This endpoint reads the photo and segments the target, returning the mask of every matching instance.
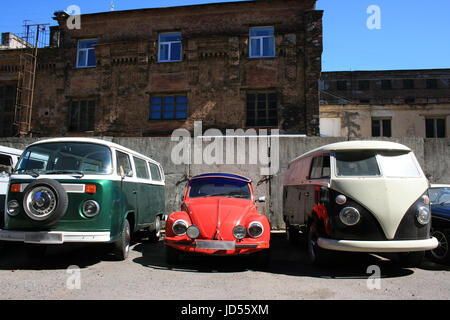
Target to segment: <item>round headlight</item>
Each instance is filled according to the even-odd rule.
[[[20,207],[19,202],[15,200],[12,200],[8,202],[7,207],[7,211],[10,216],[16,216],[18,215],[20,211]]]
[[[423,225],[425,225],[429,223],[431,218],[430,210],[426,207],[422,206],[420,207],[419,207],[416,213],[416,218],[419,223]]]
[[[191,239],[195,239],[199,237],[200,233],[200,231],[198,227],[194,225],[192,225],[188,227],[186,231],[187,236]]]
[[[235,238],[239,240],[242,239],[246,236],[246,230],[244,226],[241,225],[237,225],[233,230],[233,234]]]
[[[172,231],[177,235],[180,236],[185,234],[188,228],[188,223],[184,220],[180,220],[182,219],[175,221],[172,227]]]
[[[357,224],[360,220],[360,215],[359,211],[355,208],[351,207],[345,207],[340,211],[339,215],[340,221],[341,219],[342,223],[348,226],[353,226]]]
[[[92,200],[89,200],[85,201],[82,207],[82,212],[86,217],[91,218],[95,216],[99,213],[100,207],[98,203],[96,201]]]
[[[260,237],[263,233],[264,229],[262,224],[259,222],[255,221],[250,223],[247,230],[249,235],[254,238]]]
[[[335,202],[339,205],[342,205],[346,203],[347,200],[345,196],[343,195],[339,195],[335,198]]]

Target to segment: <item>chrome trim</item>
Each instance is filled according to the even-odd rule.
[[[186,234],[186,233],[188,226],[188,225],[187,221],[186,221],[182,219],[179,219],[175,221],[172,226],[172,230],[177,236],[181,236],[185,234]],[[180,223],[184,225],[185,225],[186,229],[185,233],[179,234],[174,231],[174,226],[175,226]]]
[[[247,233],[253,238],[257,238],[261,236],[264,232],[264,228],[262,224],[258,221],[253,221],[250,223],[249,224],[247,229]],[[251,234],[250,233],[249,231],[251,226],[253,225],[256,224],[260,226],[261,228],[261,233],[259,235],[255,236]]]
[[[111,238],[110,232],[79,232],[57,231],[49,231],[51,232],[39,231],[34,232],[32,231],[20,231],[0,230],[0,240],[5,241],[16,241],[28,243],[55,244],[60,244],[70,242],[109,242]]]

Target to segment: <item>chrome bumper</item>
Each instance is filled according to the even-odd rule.
[[[45,232],[41,231],[37,232],[31,231],[20,231],[0,230],[0,241],[15,241],[27,243],[48,244],[59,244],[71,242],[85,242],[89,243],[104,242],[109,242],[111,238],[109,232],[77,232],[55,231],[51,231]]]
[[[339,251],[360,252],[374,253],[379,252],[402,252],[425,251],[433,249],[438,246],[438,242],[436,238],[432,237],[431,238],[422,240],[409,240],[375,241],[340,240],[337,240],[325,238],[319,238],[317,244],[318,242],[319,247],[326,249]]]

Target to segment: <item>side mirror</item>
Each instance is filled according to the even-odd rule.
[[[266,202],[266,197],[264,196],[259,197],[256,201],[257,202]]]

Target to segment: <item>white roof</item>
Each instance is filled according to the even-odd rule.
[[[30,146],[46,143],[72,142],[91,143],[103,145],[109,147],[115,148],[132,154],[141,156],[154,162],[160,164],[151,158],[131,149],[125,147],[121,145],[106,140],[94,138],[74,137],[64,137],[62,138],[54,138],[41,140],[31,144]]]
[[[300,156],[292,160],[291,162],[295,161],[299,159],[321,151],[332,151],[365,150],[390,150],[407,151],[411,151],[411,149],[401,144],[392,142],[371,140],[357,140],[353,141],[347,141],[330,144],[320,147],[303,154]]]
[[[22,154],[23,150],[12,148],[4,146],[0,146],[0,153],[4,153],[16,155],[20,156]]]

